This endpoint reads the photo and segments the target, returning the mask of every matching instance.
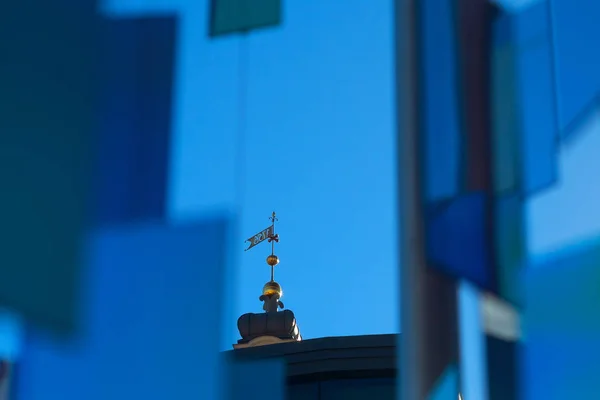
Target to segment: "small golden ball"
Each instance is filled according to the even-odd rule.
[[[270,281],[265,284],[263,288],[263,295],[268,296],[275,294],[279,294],[281,298],[283,294],[281,287],[278,283],[274,281]]]
[[[275,255],[269,255],[266,260],[267,264],[271,266],[276,266],[279,262],[279,258]]]

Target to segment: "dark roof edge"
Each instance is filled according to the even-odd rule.
[[[237,362],[251,361],[259,359],[280,358],[285,359],[288,379],[324,379],[331,377],[353,374],[357,376],[366,376],[370,374],[381,376],[393,375],[397,367],[397,341],[399,334],[385,334],[383,335],[374,335],[331,337],[304,340],[300,342],[292,342],[245,348],[238,349],[221,353],[226,359]]]
[[[282,356],[291,355],[297,353],[304,353],[313,351],[343,349],[360,348],[370,348],[395,347],[400,334],[377,334],[375,335],[346,336],[326,337],[311,339],[307,339],[297,342],[290,342],[265,346],[253,347],[231,350],[223,352],[224,354],[235,353],[240,356],[251,356],[256,355],[261,357]]]

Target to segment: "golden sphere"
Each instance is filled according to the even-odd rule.
[[[275,294],[279,294],[281,298],[283,294],[281,287],[278,283],[274,281],[270,281],[265,284],[263,288],[263,295],[268,296]]]
[[[269,255],[266,260],[267,264],[271,266],[276,266],[279,262],[279,258],[275,255]]]

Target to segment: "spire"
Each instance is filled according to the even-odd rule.
[[[283,295],[282,287],[274,279],[274,271],[280,260],[275,253],[275,243],[279,243],[279,235],[275,233],[275,224],[278,220],[274,211],[270,217],[271,225],[245,241],[250,243],[246,251],[266,240],[271,244],[271,254],[266,258],[266,262],[270,267],[270,279],[263,287],[262,294],[258,299],[263,302],[263,309],[266,313],[254,314],[250,313],[242,315],[238,320],[238,328],[242,337],[234,347],[235,348],[277,343],[284,341],[302,341],[293,311],[288,310],[278,311],[284,308],[284,304],[280,300]]]
[[[275,224],[278,220],[274,211],[269,219],[272,225],[247,240],[250,244],[246,251],[265,240],[271,243],[271,253],[266,259],[267,264],[270,266],[270,281],[266,283],[263,287],[262,295],[258,299],[264,302],[263,309],[267,312],[277,312],[279,308],[284,308],[284,306],[280,299],[283,295],[282,287],[274,280],[274,269],[279,263],[279,258],[275,254],[274,250],[275,244],[279,242],[279,235],[275,233]]]

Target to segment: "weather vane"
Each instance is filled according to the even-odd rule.
[[[274,246],[276,242],[279,242],[279,235],[275,233],[275,222],[278,221],[275,211],[269,219],[271,221],[271,225],[248,239],[245,241],[251,244],[244,250],[246,251],[257,245],[265,240],[272,244],[272,250],[271,254],[267,258],[267,263],[271,268],[271,282],[275,281],[274,280],[274,268],[279,262],[278,257],[274,253]]]

